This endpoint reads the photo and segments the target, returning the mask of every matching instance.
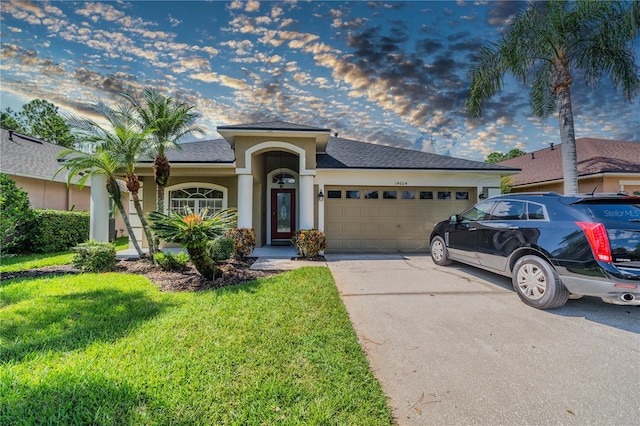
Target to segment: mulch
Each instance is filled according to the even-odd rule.
[[[230,260],[218,268],[222,271],[222,276],[214,281],[209,281],[203,278],[189,262],[185,271],[177,272],[165,271],[149,260],[120,260],[114,268],[113,272],[141,275],[147,278],[161,290],[170,292],[187,291],[196,291],[219,288],[238,284],[277,274],[282,271],[272,271],[254,270],[248,269],[257,258],[249,258],[243,261]],[[0,280],[4,280],[16,278],[36,278],[46,276],[55,276],[80,273],[71,265],[58,265],[22,271],[1,273]]]

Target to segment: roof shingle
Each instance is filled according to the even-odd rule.
[[[10,175],[14,175],[47,180],[51,180],[56,172],[62,165],[58,160],[59,153],[68,149],[68,148],[13,132],[10,140],[10,132],[4,129],[0,129],[0,172]],[[54,180],[58,182],[66,182],[66,173],[60,172]]]
[[[585,176],[594,174],[615,172],[624,173],[640,173],[640,142],[633,142],[619,141],[591,138],[577,138],[576,143],[578,176]],[[547,148],[498,163],[505,166],[518,168],[522,170],[520,174],[511,176],[512,185],[517,186],[559,180],[563,179],[562,162],[562,144]]]

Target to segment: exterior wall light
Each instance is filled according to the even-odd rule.
[[[318,197],[319,201],[324,201],[324,194],[322,190],[320,190],[318,194]]]

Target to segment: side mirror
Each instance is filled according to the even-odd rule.
[[[459,222],[459,216],[456,214],[455,214],[450,217],[450,221],[455,223]]]

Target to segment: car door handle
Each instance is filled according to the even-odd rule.
[[[506,229],[511,230],[516,230],[520,228],[517,226],[508,226],[508,228]]]
[[[475,227],[472,227],[468,228],[468,231],[476,231],[476,228]]]

